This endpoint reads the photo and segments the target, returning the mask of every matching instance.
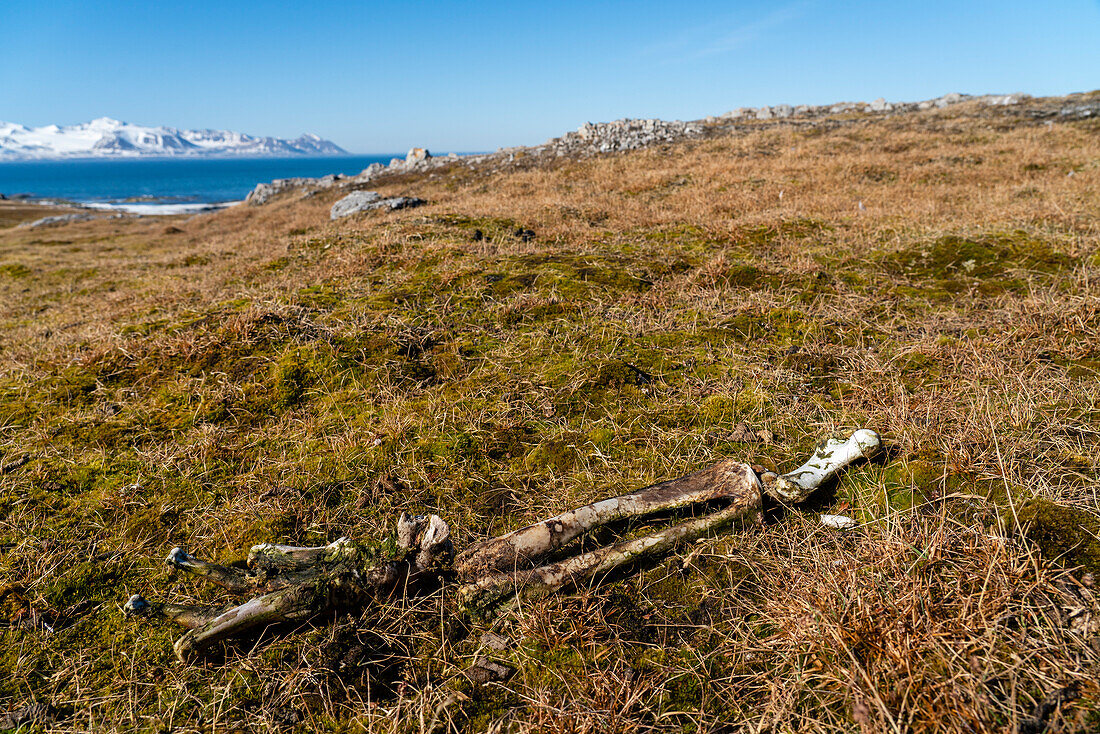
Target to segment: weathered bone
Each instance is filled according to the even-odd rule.
[[[146,616],[157,614],[176,622],[185,628],[192,629],[208,623],[225,611],[224,607],[220,608],[164,603],[150,603],[140,595],[135,594],[124,604],[123,611],[127,617]]]
[[[195,659],[204,648],[222,639],[236,635],[261,625],[302,619],[316,613],[318,607],[317,588],[305,585],[291,586],[258,597],[225,611],[204,623],[191,629],[176,641],[174,648],[177,656],[183,663]]]
[[[166,558],[166,564],[174,568],[206,578],[212,582],[234,593],[241,593],[254,588],[248,581],[244,572],[240,570],[203,561],[190,555],[179,547],[174,547]]]
[[[769,471],[762,478],[765,492],[779,500],[791,503],[800,503],[845,468],[859,459],[871,457],[882,448],[881,438],[876,432],[868,429],[860,429],[844,440],[830,438],[819,446],[812,457],[799,468],[778,477]]]
[[[539,593],[599,582],[608,574],[641,559],[652,557],[741,519],[759,518],[763,492],[785,501],[799,502],[858,458],[869,457],[882,446],[878,433],[862,429],[844,441],[827,440],[803,466],[782,476],[730,460],[683,477],[569,511],[502,536],[476,543],[453,560],[453,573],[460,580],[459,599],[470,611],[485,612],[514,594]],[[190,629],[174,645],[180,659],[191,660],[210,644],[261,625],[302,619],[327,610],[360,606],[393,593],[413,593],[438,582],[454,553],[448,525],[438,516],[409,516],[403,513],[397,523],[396,541],[401,556],[376,565],[358,545],[345,538],[315,548],[260,543],[249,550],[247,571],[201,561],[176,547],[168,556],[168,565],[208,579],[239,595],[261,594],[231,608],[200,607],[147,602],[141,595],[133,595],[123,608],[128,616],[163,615]],[[546,559],[583,534],[606,524],[694,506],[704,514],[659,531],[547,563]]]
[[[416,516],[410,516],[402,512],[397,523],[396,543],[399,550],[405,552],[412,550],[416,547],[416,539],[418,535],[428,522],[428,518],[422,515]]]
[[[415,568],[419,571],[427,570],[439,559],[453,554],[453,547],[450,537],[450,531],[446,522],[436,515],[431,515],[428,520],[427,525],[420,542],[420,548],[415,560]]]
[[[478,543],[461,553],[455,560],[455,569],[461,579],[470,580],[486,572],[531,568],[533,563],[579,536],[608,523],[640,517],[734,496],[740,489],[744,471],[753,472],[745,465],[729,459],[716,465],[679,478],[650,486],[636,492],[596,502],[533,524],[499,537]]]
[[[639,560],[666,552],[678,545],[693,540],[736,520],[749,517],[758,518],[761,507],[762,489],[759,479],[747,464],[724,462],[708,471],[706,478],[715,483],[710,487],[720,496],[729,500],[729,505],[720,510],[657,532],[632,539],[530,570],[496,571],[479,577],[459,589],[460,602],[471,611],[480,612],[492,607],[507,596],[523,593],[543,593],[560,588],[575,587]],[[653,503],[645,514],[669,508]],[[682,478],[699,480],[699,473]]]

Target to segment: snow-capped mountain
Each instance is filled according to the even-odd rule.
[[[225,130],[179,130],[167,127],[145,127],[103,117],[89,122],[71,126],[50,125],[36,128],[29,128],[20,124],[0,122],[0,160],[52,159],[59,158],[164,156],[280,156],[303,155],[340,155],[348,152],[333,143],[310,133],[293,140],[254,136]]]

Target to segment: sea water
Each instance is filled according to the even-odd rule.
[[[279,178],[318,177],[333,174],[355,175],[374,162],[387,163],[394,155],[368,156],[249,158],[187,158],[91,159],[52,161],[0,162],[0,192],[9,198],[24,197],[146,214],[196,211],[220,204],[242,200],[256,184]]]

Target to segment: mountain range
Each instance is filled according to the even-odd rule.
[[[34,128],[14,123],[0,122],[0,160],[23,160],[73,158],[190,156],[199,157],[230,156],[293,156],[342,155],[348,152],[331,142],[309,133],[292,140],[220,130],[180,130],[168,127],[146,127],[103,117],[88,122],[70,126],[50,125]]]

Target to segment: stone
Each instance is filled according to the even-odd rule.
[[[761,120],[765,120],[772,119],[773,115],[772,109],[766,106],[759,108],[756,112],[756,119]]]
[[[419,164],[428,160],[432,157],[430,153],[426,148],[414,147],[409,150],[406,156],[405,161],[406,166],[413,166]]]
[[[330,219],[335,220],[366,211],[385,209],[390,211],[419,206],[425,204],[424,200],[414,197],[398,197],[382,198],[376,191],[355,191],[335,203],[330,212]]]
[[[95,219],[94,215],[83,213],[74,213],[70,214],[45,217],[28,223],[18,225],[24,228],[32,228],[84,221]]]
[[[935,107],[944,108],[950,105],[962,102],[964,99],[963,95],[958,93],[948,93],[934,100]]]
[[[259,183],[246,197],[245,202],[250,205],[257,206],[265,204],[274,197],[287,191],[300,188],[312,188],[321,190],[330,188],[344,178],[338,174],[331,174],[318,178],[299,177],[282,179],[276,179],[268,183]]]
[[[823,526],[836,529],[849,529],[854,528],[858,525],[857,521],[850,517],[842,515],[821,514],[820,521]]]
[[[379,201],[382,197],[376,191],[355,191],[342,198],[333,205],[330,212],[331,219],[334,220],[362,211],[369,205]]]
[[[793,112],[792,106],[787,104],[780,104],[772,108],[772,112],[776,118],[787,118],[791,116]]]
[[[881,97],[870,103],[869,107],[871,112],[887,112],[893,109],[892,105],[883,98]]]

